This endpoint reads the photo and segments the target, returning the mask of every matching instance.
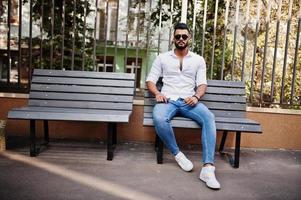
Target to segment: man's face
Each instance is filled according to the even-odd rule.
[[[188,30],[184,29],[177,29],[174,34],[174,36],[173,41],[177,49],[181,50],[185,49],[188,45],[188,42],[190,38],[190,34],[189,34]]]

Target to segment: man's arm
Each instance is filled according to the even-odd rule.
[[[147,87],[150,92],[155,96],[157,102],[163,102],[167,103],[168,100],[167,99],[157,88],[156,84],[151,81],[147,81]]]
[[[207,88],[207,85],[205,84],[201,84],[203,85],[200,85],[197,87],[195,95],[196,95],[199,100],[205,93]]]
[[[185,101],[187,104],[192,106],[197,104],[200,98],[205,94],[207,86],[206,84],[202,84],[198,86],[196,90],[196,93],[191,97],[189,97],[185,98]]]

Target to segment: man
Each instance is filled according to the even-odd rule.
[[[207,85],[206,76],[206,65],[203,57],[189,51],[189,41],[191,37],[188,26],[184,23],[178,23],[174,28],[174,32],[173,41],[175,45],[175,49],[171,51],[158,55],[153,64],[150,72],[146,80],[149,91],[155,95],[157,103],[154,108],[153,113],[153,118],[156,132],[165,145],[175,157],[176,162],[183,170],[188,172],[193,169],[193,163],[179,150],[170,121],[176,115],[180,115],[196,121],[202,128],[202,138],[203,166],[199,178],[206,183],[207,186],[212,189],[220,189],[220,185],[215,176],[214,158],[216,139],[216,129],[214,116],[205,105],[199,102],[200,99],[205,93]],[[157,90],[156,83],[160,77],[163,77],[163,86],[161,92]]]

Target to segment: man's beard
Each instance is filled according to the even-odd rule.
[[[176,43],[175,42],[175,47],[180,50],[184,50],[188,45],[188,44],[187,42],[184,46],[180,46]]]

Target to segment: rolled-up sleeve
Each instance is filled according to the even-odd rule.
[[[162,74],[162,69],[161,60],[160,56],[157,56],[153,63],[153,64],[149,73],[147,77],[146,82],[150,81],[154,83],[156,83],[158,80],[160,76],[161,78]]]
[[[197,71],[196,78],[196,86],[199,86],[203,84],[207,85],[206,72],[206,65],[205,61],[203,57],[199,57],[201,58],[200,60],[200,64]]]

